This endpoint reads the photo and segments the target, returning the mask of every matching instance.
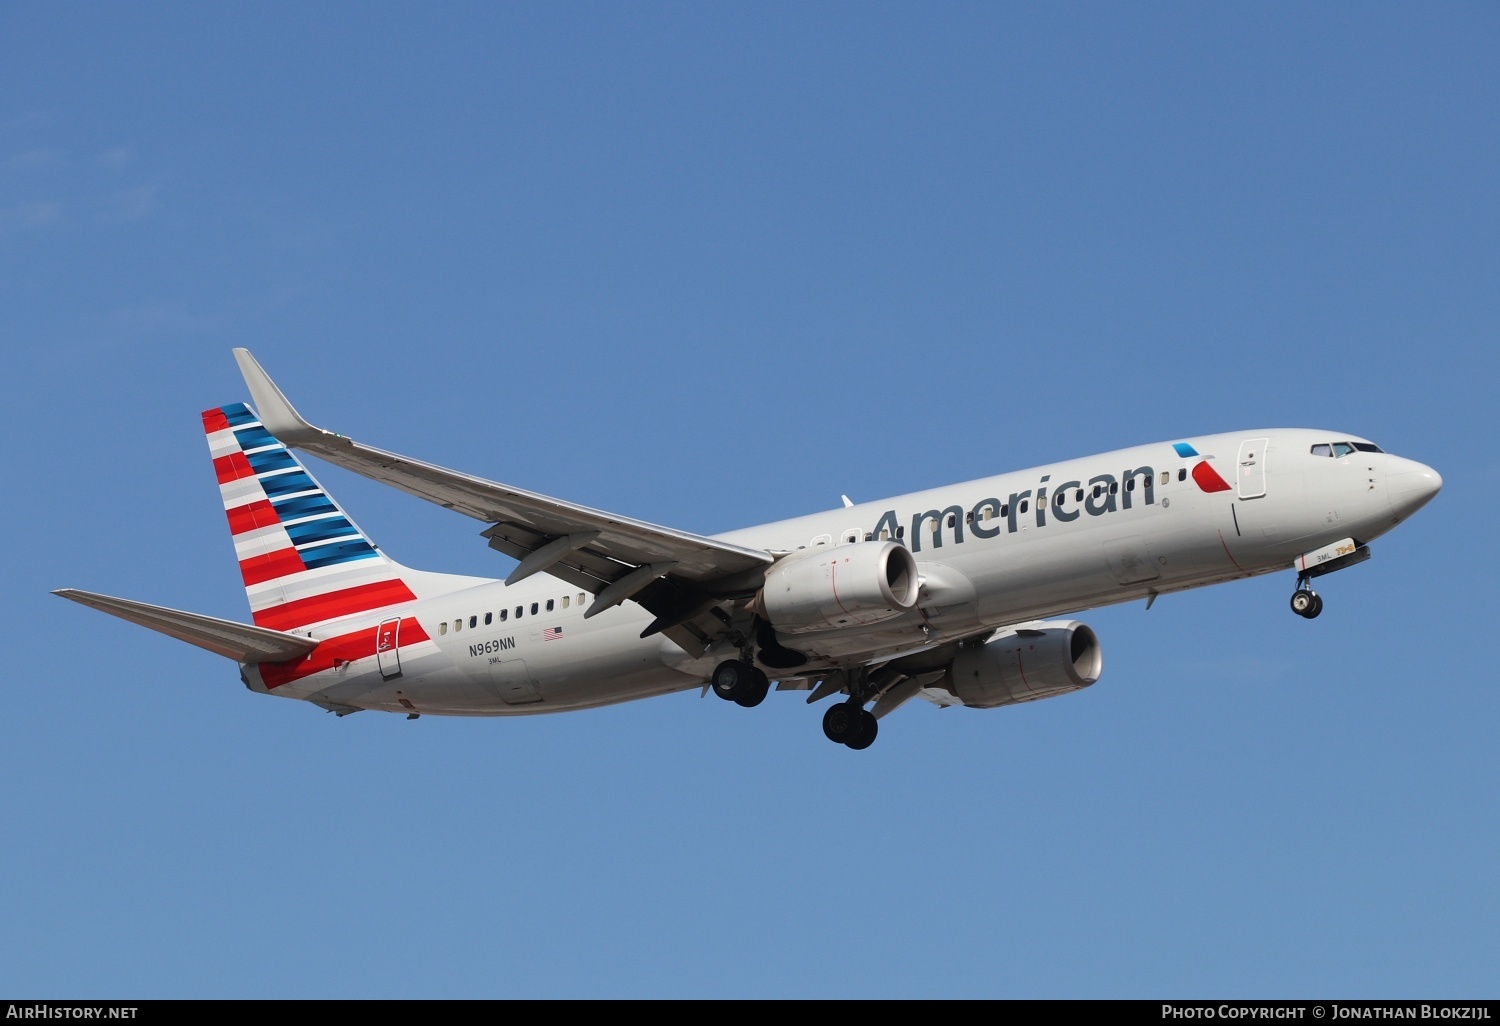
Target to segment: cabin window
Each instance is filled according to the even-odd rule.
[[[1023,499],[1019,505],[1019,513],[1023,514],[1029,511],[1029,500]]]
[[[440,623],[439,628],[439,632],[440,636],[447,633],[448,626],[446,621]]]
[[[570,596],[564,595],[561,600],[561,605],[563,609],[569,608],[570,602]]]
[[[999,513],[1001,517],[1007,517],[1009,514],[1009,508],[1008,504],[1003,504],[1000,508]]]
[[[1092,491],[1092,498],[1099,498],[1102,493],[1102,485],[1094,485]]]
[[[1186,477],[1187,473],[1186,468],[1180,468],[1178,474],[1178,481],[1184,481]]]
[[[859,534],[856,530],[855,532],[850,532],[844,540],[847,543],[855,543],[859,541]]]
[[[1111,482],[1108,488],[1110,494],[1114,495],[1118,493],[1118,482]]]
[[[864,541],[871,541],[874,537],[872,533],[867,532],[864,536]]]
[[[462,629],[462,619],[454,620],[454,629],[455,633]]]
[[[530,608],[531,615],[537,615],[539,608],[539,603],[533,602]]]
[[[471,629],[476,627],[478,622],[477,615],[469,617],[469,626]]]
[[[499,618],[501,622],[506,622],[508,619],[509,609],[503,609],[499,611]]]
[[[581,605],[585,600],[585,593],[579,592],[577,596],[578,603]]]
[[[896,530],[896,536],[898,540],[904,539],[904,526],[899,526]]]
[[[515,609],[515,616],[518,620],[522,618],[524,607],[518,605]]]
[[[546,601],[546,610],[550,612],[554,611],[555,602],[552,598]]]
[[[956,514],[949,514],[947,521],[947,526],[950,528],[954,528],[956,525]]]
[[[1079,502],[1083,501],[1084,493],[1082,489],[1078,489],[1075,493],[1075,502]]]
[[[1161,473],[1161,484],[1166,485],[1170,482],[1170,472],[1165,471]]]
[[[1126,491],[1134,491],[1136,480],[1133,476],[1126,481]]]
[[[493,621],[493,612],[487,612],[484,617],[484,621],[485,625],[490,625]]]

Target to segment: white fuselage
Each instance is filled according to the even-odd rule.
[[[1313,454],[1313,446],[1356,437],[1302,428],[1221,434],[1131,448],[730,532],[719,539],[779,554],[890,537],[911,549],[923,581],[916,609],[883,623],[781,637],[811,659],[795,676],[887,659],[1013,624],[1289,568],[1298,556],[1347,537],[1363,544],[1391,529],[1436,492],[1437,475],[1419,463],[1381,452],[1358,451],[1337,458]],[[512,586],[491,580],[415,603],[400,614],[418,622],[427,638],[398,645],[399,677],[388,654],[382,673],[374,658],[361,659],[268,689],[254,666],[245,667],[252,689],[343,707],[469,715],[527,714],[603,705],[698,687],[733,648],[691,656],[663,635],[639,637],[653,616],[630,601],[585,620],[590,596],[556,578],[540,574]],[[355,618],[321,627],[315,636],[334,637],[362,626]],[[1204,462],[1211,488],[1209,492],[1194,474]]]

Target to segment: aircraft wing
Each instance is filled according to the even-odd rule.
[[[302,657],[315,648],[318,642],[312,638],[149,604],[75,589],[58,589],[54,594],[132,622],[240,662],[279,662]]]
[[[648,633],[673,627],[707,613],[715,598],[750,594],[760,583],[760,573],[775,560],[770,553],[589,508],[378,449],[314,426],[301,417],[247,349],[233,350],[264,427],[282,442],[362,475],[492,525],[483,533],[491,547],[521,561],[506,583],[543,571],[598,595],[589,616],[631,597],[658,616]]]

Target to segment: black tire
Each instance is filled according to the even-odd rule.
[[[859,735],[852,740],[844,742],[847,747],[854,750],[864,750],[872,745],[878,733],[878,721],[870,710],[863,710],[861,718],[863,727]]]
[[[755,668],[739,660],[728,660],[719,664],[712,673],[711,684],[712,689],[720,698],[730,701],[737,701],[739,697],[747,693],[747,689],[752,685]]]
[[[1290,607],[1297,615],[1310,618],[1308,610],[1314,607],[1317,597],[1315,593],[1307,589],[1297,589],[1290,600]]]
[[[770,683],[765,673],[752,666],[750,670],[750,679],[749,684],[742,694],[736,695],[733,700],[739,705],[746,708],[758,706],[768,695]]]
[[[1312,619],[1317,617],[1323,610],[1323,601],[1320,596],[1313,593],[1313,602],[1308,611],[1303,614],[1307,619]]]
[[[863,728],[862,715],[864,711],[856,704],[849,702],[840,702],[832,705],[825,713],[823,720],[824,735],[837,744],[846,744],[849,739],[858,737]]]

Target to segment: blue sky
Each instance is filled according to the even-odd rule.
[[[0,718],[0,994],[65,997],[1164,997],[1494,997],[1500,953],[1494,501],[1500,276],[1500,9],[1493,4],[1027,5],[960,4],[216,5],[11,3],[0,7],[0,411],[4,429],[7,661]],[[247,619],[198,419],[200,409],[247,398],[229,350],[249,346],[311,419],[377,445],[653,522],[709,533],[1136,443],[1259,426],[1315,426],[1362,435],[1442,471],[1445,491],[1360,566],[1320,582],[1327,610],[1311,623],[1289,613],[1290,573],[1085,614],[1104,642],[1105,677],[1089,691],[1012,710],[901,709],[864,754],[829,745],[798,694],[775,695],[753,712],[691,693],[592,712],[490,721],[331,714],[247,693],[229,662],[49,596],[66,585]],[[312,469],[384,548],[410,566],[499,577],[508,569],[467,519],[316,463]]]

